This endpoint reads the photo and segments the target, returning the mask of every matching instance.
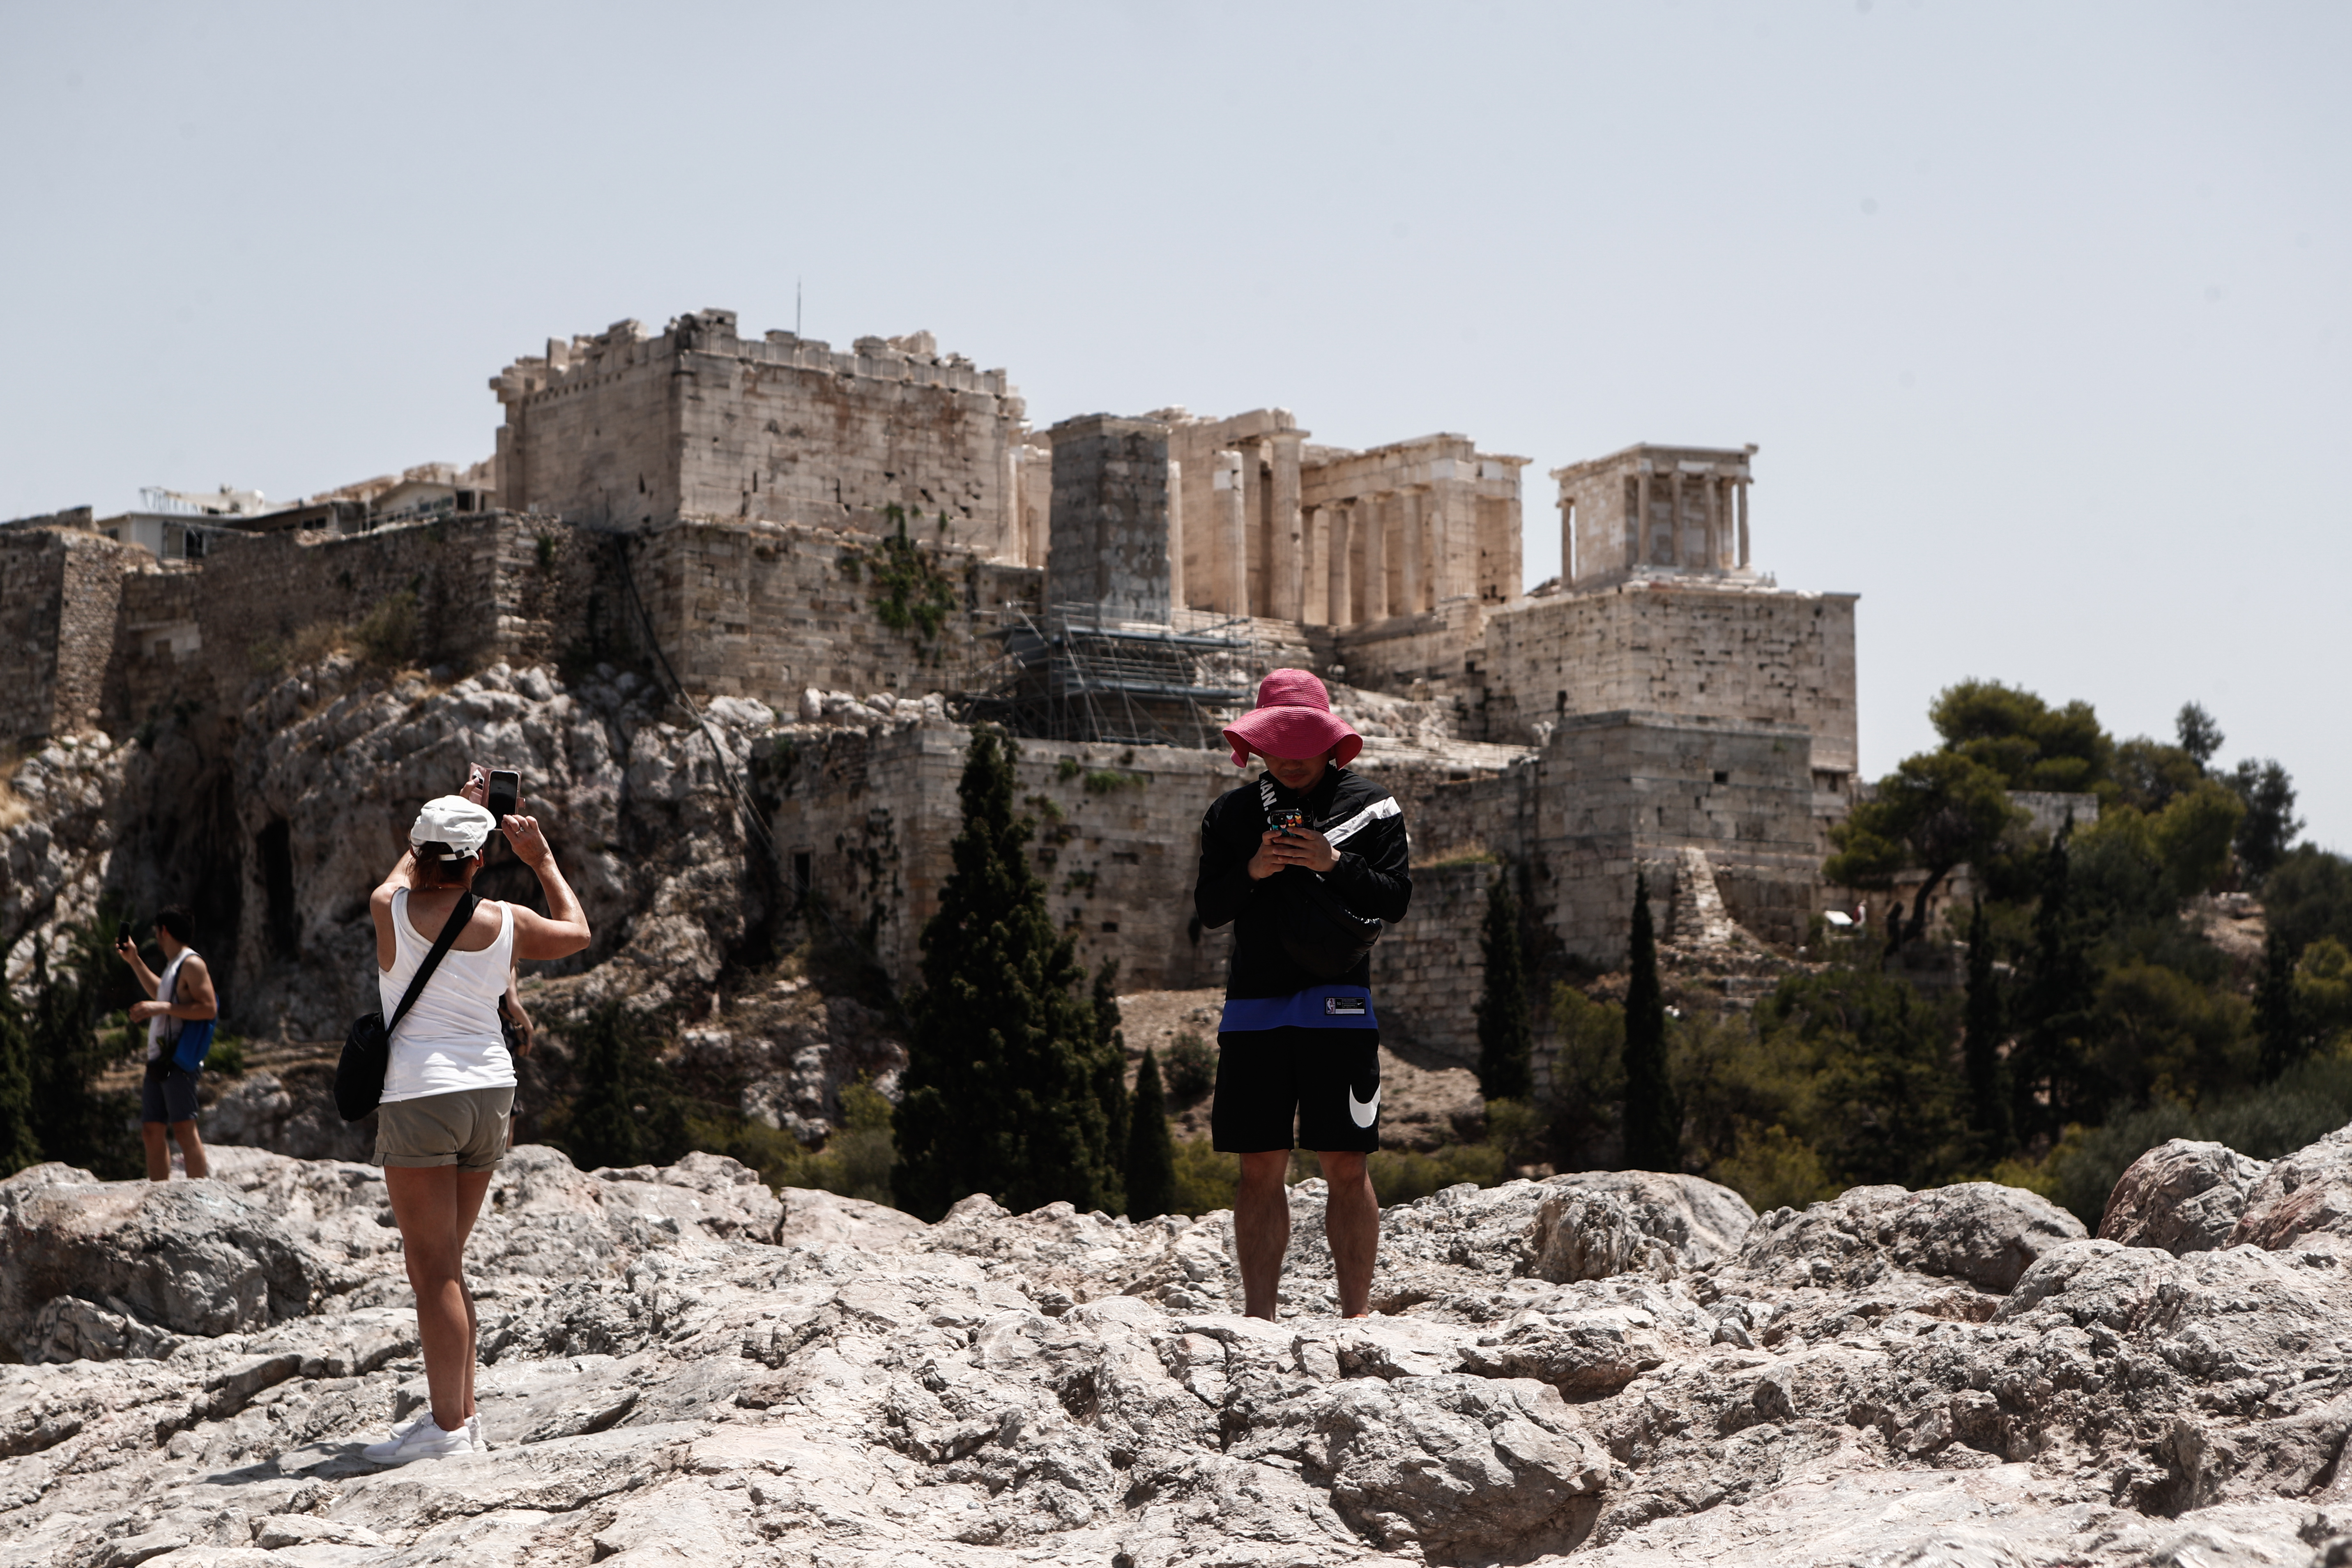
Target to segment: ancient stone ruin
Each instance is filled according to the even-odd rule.
[[[180,721],[235,889],[215,900],[247,975],[305,949],[282,906],[338,853],[230,754],[256,682],[341,627],[445,684],[473,670],[641,668],[673,703],[657,722],[706,729],[724,699],[807,730],[731,759],[740,791],[756,798],[772,879],[858,923],[902,978],[945,867],[963,722],[1030,714],[1029,771],[1093,780],[1042,843],[1089,961],[1115,955],[1136,985],[1204,984],[1223,960],[1183,908],[1193,821],[1233,772],[1203,741],[1268,667],[1315,668],[1372,741],[1363,763],[1405,801],[1426,877],[1413,919],[1381,947],[1383,994],[1440,1047],[1465,1028],[1450,992],[1475,974],[1475,902],[1497,859],[1528,868],[1530,901],[1552,954],[1607,964],[1620,959],[1636,873],[1646,873],[1662,930],[1701,900],[1716,931],[1793,945],[1832,894],[1818,884],[1826,830],[1851,801],[1856,761],[1854,596],[1782,589],[1751,565],[1752,449],[1643,446],[1556,471],[1565,576],[1521,592],[1522,459],[1440,434],[1357,451],[1315,444],[1288,410],[1079,417],[1034,432],[1004,374],[940,352],[929,333],[859,340],[848,353],[781,331],[747,339],[723,310],[553,342],[491,379],[505,415],[493,460],[472,470],[430,466],[274,510],[254,497],[174,515],[180,555],[141,546],[147,522],[68,512],[0,527],[0,737],[21,744],[99,732],[116,742]],[[540,799],[567,793],[536,744],[511,756]],[[868,735],[874,717],[905,708],[911,721]]]

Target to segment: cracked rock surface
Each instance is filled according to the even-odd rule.
[[[2195,1151],[2132,1189],[2142,1247],[2097,1237],[2033,1194],[1979,1183],[1916,1194],[1885,1186],[1755,1217],[1735,1194],[1688,1177],[1596,1173],[1449,1191],[1386,1213],[1373,1318],[1334,1319],[1318,1182],[1293,1189],[1294,1238],[1280,1321],[1240,1318],[1228,1215],[1129,1223],[1056,1205],[1016,1216],[975,1195],[937,1225],[823,1192],[772,1193],[726,1158],[583,1173],[545,1147],[519,1148],[496,1179],[468,1258],[483,1319],[479,1395],[490,1451],[382,1471],[357,1450],[425,1402],[412,1311],[379,1173],[363,1165],[217,1148],[214,1179],[154,1188],[42,1165],[0,1184],[0,1335],[22,1363],[0,1366],[0,1565],[404,1564],[1244,1565],[1525,1563],[1959,1565],[2315,1564],[2352,1560],[2352,1292],[2343,1252],[2352,1142],[2340,1135],[2256,1171]],[[2221,1243],[2210,1193],[2224,1177],[2245,1194]]]

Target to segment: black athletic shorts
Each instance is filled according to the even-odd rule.
[[[173,1124],[193,1121],[197,1113],[197,1076],[173,1068],[161,1074],[151,1072],[143,1078],[142,1087],[142,1122],[163,1122]]]
[[[1226,1152],[1260,1152],[1302,1146],[1309,1150],[1370,1152],[1379,1147],[1380,1069],[1377,1029],[1286,1026],[1222,1034],[1211,1122],[1214,1150]]]

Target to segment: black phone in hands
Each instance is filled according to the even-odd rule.
[[[1278,805],[1270,811],[1268,819],[1270,827],[1275,831],[1286,836],[1303,831],[1306,826],[1305,814],[1299,807]]]
[[[520,803],[520,772],[509,770],[491,770],[488,774],[486,806],[501,824],[506,816],[517,813]]]

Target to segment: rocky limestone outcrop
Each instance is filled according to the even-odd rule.
[[[58,738],[22,760],[0,788],[0,952],[21,984],[37,944],[68,921],[90,921],[110,892],[138,920],[168,901],[197,906],[198,945],[215,967],[229,1031],[267,1040],[338,1041],[355,1015],[375,1006],[365,898],[399,855],[415,803],[462,783],[469,761],[515,766],[597,934],[589,952],[527,977],[539,1006],[554,1024],[612,997],[703,1016],[723,976],[771,953],[782,904],[774,868],[747,837],[740,792],[757,780],[754,752],[821,728],[899,726],[944,716],[939,698],[822,703],[808,723],[731,696],[686,710],[635,673],[601,666],[572,674],[497,665],[453,681],[374,672],[341,654],[252,682],[238,711],[164,717],[121,743],[97,732]],[[814,1139],[832,1124],[841,1082],[888,1077],[904,1053],[856,1002],[778,996],[687,1040],[686,1054],[746,1083],[744,1113]],[[356,1152],[337,1128],[316,1121],[317,1084],[275,1075],[236,1089],[228,1137],[321,1156]],[[529,869],[496,850],[477,884],[486,896],[531,900],[538,887]]]
[[[1917,1194],[1883,1186],[1752,1219],[1736,1196],[1691,1179],[1621,1173],[1454,1189],[1384,1214],[1375,1317],[1335,1319],[1318,1182],[1299,1185],[1281,1320],[1239,1318],[1229,1215],[1132,1223],[1054,1205],[1017,1216],[975,1195],[937,1225],[823,1192],[772,1194],[727,1159],[583,1174],[549,1149],[524,1145],[496,1177],[471,1252],[482,1321],[481,1401],[491,1452],[379,1472],[356,1447],[424,1401],[421,1364],[380,1174],[366,1166],[221,1148],[214,1179],[151,1189],[47,1165],[0,1183],[0,1329],[26,1364],[0,1367],[0,1564],[880,1563],[1187,1565],[1586,1562],[2045,1565],[2326,1563],[2352,1552],[2352,1482],[2340,1463],[2352,1420],[2352,1299],[2335,1201],[2341,1135],[2273,1167],[2242,1220],[2290,1240],[2183,1252],[2095,1238],[2034,1195],[1980,1183]],[[2168,1201],[2156,1184],[2138,1212],[2160,1231]]]
[[[2243,1156],[2218,1142],[2175,1139],[2145,1152],[2125,1172],[2109,1196],[2099,1228],[2100,1237],[2131,1246],[2158,1247],[2178,1255],[2228,1246],[2247,1205],[2249,1192],[2272,1169],[2269,1163]]]

